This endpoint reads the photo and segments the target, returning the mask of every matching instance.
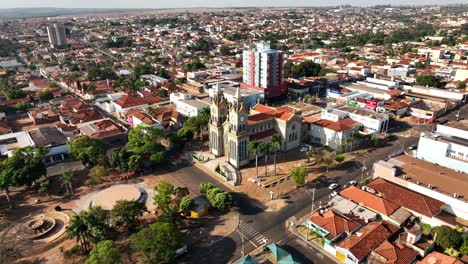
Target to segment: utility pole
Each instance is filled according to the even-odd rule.
[[[361,180],[361,184],[364,180],[364,173],[366,169],[367,169],[365,164],[366,162],[366,160],[364,160],[362,168]]]
[[[239,227],[238,231],[240,235],[241,239],[242,246],[241,251],[242,256],[243,258],[245,254],[244,241],[244,237],[242,232],[240,228]]]

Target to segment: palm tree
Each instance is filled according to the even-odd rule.
[[[73,194],[72,183],[73,173],[70,171],[65,171],[61,176],[62,186],[65,186],[67,193]]]
[[[76,214],[70,221],[69,225],[66,229],[68,238],[76,238],[78,243],[81,245],[82,249],[84,252],[88,252],[90,248],[89,247],[89,233],[88,226],[82,215],[83,214]]]
[[[260,144],[260,150],[265,156],[265,178],[267,175],[268,157],[268,156],[272,149],[272,146],[270,142],[264,142]]]
[[[281,150],[282,143],[282,139],[280,135],[278,134],[274,134],[276,135],[273,135],[270,144],[271,142],[271,146],[274,153],[274,175],[276,175],[276,158],[277,152],[280,148]]]
[[[256,175],[258,179],[258,155],[260,151],[260,143],[259,143],[255,140],[248,142],[247,148],[250,154],[255,156],[256,170]]]
[[[307,163],[311,162],[310,161],[310,158],[314,157],[315,153],[311,150],[307,150],[305,153],[305,155],[307,159]]]

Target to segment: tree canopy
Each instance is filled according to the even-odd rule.
[[[161,139],[164,138],[164,132],[160,129],[152,127],[146,126],[136,126],[131,129],[128,134],[128,142],[126,145],[126,149],[130,152],[134,154],[139,155],[145,160],[149,160],[156,163],[159,163],[163,161],[165,157],[165,148],[160,142]]]
[[[181,247],[181,233],[174,223],[157,222],[143,229],[131,237],[131,243],[132,251],[141,255],[146,263],[155,263],[168,262],[172,261],[175,257],[176,250]]]
[[[416,82],[418,85],[425,86],[434,87],[439,88],[443,86],[443,84],[440,78],[432,75],[420,75],[416,77]]]
[[[303,165],[301,166],[292,167],[290,171],[292,178],[296,185],[301,185],[305,183],[305,178],[307,174],[307,167]]]
[[[86,264],[98,264],[109,263],[118,264],[122,263],[122,261],[116,246],[114,242],[111,240],[105,240],[100,242],[99,242],[92,251],[91,251],[89,256],[85,263]]]
[[[72,140],[68,142],[69,148],[69,153],[76,158],[82,161],[84,164],[89,163],[93,164],[97,164],[101,158],[105,155],[105,151],[103,143],[101,139],[93,138],[86,136],[82,136]]]
[[[10,206],[12,206],[9,195],[9,187],[16,187],[24,186],[29,187],[42,176],[46,174],[46,169],[43,160],[48,151],[44,148],[34,147],[30,147],[21,148],[14,150],[12,156],[4,160],[0,164],[0,189],[4,190]]]

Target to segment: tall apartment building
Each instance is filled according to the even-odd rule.
[[[244,87],[264,91],[266,98],[280,96],[286,94],[287,89],[284,83],[283,68],[284,63],[283,52],[276,50],[270,48],[270,42],[258,42],[255,47],[243,51],[243,82],[240,86]]]
[[[48,36],[50,44],[54,47],[61,47],[65,45],[66,43],[66,35],[65,28],[63,25],[56,23],[49,25],[47,27]]]

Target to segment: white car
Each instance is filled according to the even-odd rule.
[[[339,194],[335,191],[333,191],[332,193],[331,191],[330,197],[334,197],[338,195]]]
[[[350,186],[354,186],[358,183],[355,181],[349,181],[348,184]]]
[[[300,150],[300,152],[304,152],[308,151],[308,148],[306,147],[301,147]]]
[[[333,184],[330,184],[328,188],[331,190],[333,190],[339,187],[340,186],[336,183],[331,183]]]

